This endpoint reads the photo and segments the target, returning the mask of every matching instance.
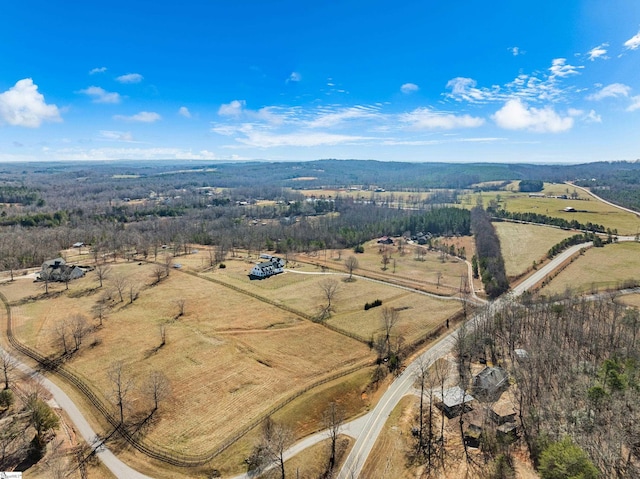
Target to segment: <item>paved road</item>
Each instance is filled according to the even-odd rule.
[[[17,364],[17,368],[35,380],[51,393],[54,400],[58,407],[64,410],[73,423],[75,432],[80,434],[85,441],[89,444],[93,444],[96,437],[96,433],[91,427],[78,408],[64,391],[48,379],[27,365],[14,358]],[[96,453],[105,466],[111,471],[114,476],[120,479],[153,479],[148,476],[141,474],[128,466],[114,455],[107,447],[101,446]]]
[[[598,196],[588,189],[580,186],[575,185],[570,182],[565,182],[565,183],[583,191],[604,203],[624,211],[632,213],[639,217],[640,217],[640,212],[621,206],[606,200]]]
[[[398,379],[394,381],[370,415],[370,420],[365,425],[365,430],[356,440],[355,444],[342,467],[337,478],[342,479],[354,479],[358,477],[387,419],[401,398],[412,391],[416,371],[420,361],[430,364],[449,353],[455,343],[457,335],[457,329],[446,336],[409,365]],[[563,262],[584,247],[589,247],[592,243],[585,243],[569,248],[537,271],[529,278],[513,289],[513,294],[520,295],[554,270]]]

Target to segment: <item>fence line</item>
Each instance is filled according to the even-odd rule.
[[[7,337],[9,342],[16,350],[36,361],[44,369],[56,374],[75,386],[100,413],[121,437],[135,449],[153,459],[178,467],[192,467],[201,466],[209,462],[251,430],[261,424],[264,420],[296,399],[307,392],[317,387],[355,372],[371,365],[369,362],[362,362],[342,371],[333,374],[309,384],[292,395],[279,401],[266,411],[261,413],[241,429],[226,439],[214,450],[208,453],[192,455],[167,450],[140,439],[126,429],[97,396],[79,377],[63,366],[61,362],[46,357],[18,340],[13,333],[11,307],[6,297],[0,292],[0,299],[4,305],[7,315]]]

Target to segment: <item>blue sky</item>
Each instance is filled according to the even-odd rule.
[[[219,0],[75,2],[28,1],[4,3],[0,16],[0,161],[113,159],[302,160],[341,158],[417,161],[576,162],[604,160],[634,160],[640,158],[640,2],[634,0],[492,1],[359,1]]]

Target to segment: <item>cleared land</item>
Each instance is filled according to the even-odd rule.
[[[556,228],[507,222],[495,222],[494,224],[500,240],[502,253],[505,263],[507,275],[511,277],[520,275],[531,269],[533,261],[539,262],[545,259],[547,253],[550,248],[564,239],[576,233]]]
[[[277,402],[303,387],[342,369],[371,360],[373,355],[367,346],[255,299],[190,275],[175,271],[159,285],[142,290],[134,304],[116,303],[104,321],[104,326],[95,330],[67,365],[85,379],[107,403],[111,398],[112,385],[106,372],[112,363],[122,360],[127,375],[137,386],[131,394],[129,417],[149,409],[150,403],[139,389],[152,370],[164,371],[171,383],[172,397],[162,407],[157,421],[147,433],[149,440],[174,450],[195,453],[209,451],[219,442]],[[94,277],[85,278],[71,283],[69,291],[64,291],[64,285],[54,285],[48,298],[33,300],[42,294],[39,285],[23,280],[1,286],[4,294],[12,301],[17,337],[46,354],[58,357],[63,350],[56,329],[63,320],[79,312],[87,315],[101,294]],[[149,284],[153,265],[128,263],[113,266],[112,279],[105,283],[105,289],[111,286],[117,274],[137,285]],[[186,301],[185,315],[175,320],[177,309],[174,300],[179,298]],[[164,324],[167,329],[167,344],[160,348],[159,327]]]
[[[583,224],[590,222],[602,225],[606,228],[617,229],[620,235],[635,235],[640,227],[640,216],[616,208],[600,201],[580,190],[575,189],[579,199],[569,199],[530,197],[528,193],[505,191],[474,193],[463,198],[463,205],[470,207],[475,205],[478,199],[482,199],[483,204],[487,205],[490,201],[499,198],[499,202],[507,211],[520,212],[528,212],[566,219],[570,221],[574,219]],[[564,195],[572,195],[573,187],[563,184],[546,184],[542,194],[555,196]],[[574,207],[577,212],[564,212],[565,207]]]
[[[631,280],[640,281],[640,243],[630,242],[607,245],[602,248],[591,248],[567,267],[541,289],[540,293],[546,295],[561,294],[569,290],[582,293],[606,289],[616,289],[622,286],[625,281]]]

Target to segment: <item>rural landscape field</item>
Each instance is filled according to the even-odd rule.
[[[522,429],[533,425],[527,407],[540,408],[538,400],[517,378],[526,373],[514,359],[515,349],[542,361],[554,342],[540,346],[524,315],[518,341],[510,341],[504,320],[489,320],[487,315],[511,319],[522,301],[541,318],[553,307],[561,321],[573,322],[579,308],[584,326],[592,320],[614,321],[618,354],[634,354],[637,311],[639,214],[610,205],[581,188],[572,198],[570,184],[537,181],[538,193],[527,194],[528,180],[478,181],[459,191],[444,187],[410,194],[390,183],[371,192],[362,186],[308,190],[291,187],[257,190],[255,199],[243,188],[225,186],[218,169],[165,171],[159,176],[117,172],[117,165],[96,169],[85,182],[92,194],[79,209],[55,193],[78,166],[60,165],[65,174],[35,186],[2,186],[13,197],[3,205],[2,340],[5,387],[2,417],[3,466],[23,470],[28,477],[110,477],[101,455],[106,448],[147,477],[235,477],[247,473],[264,477],[335,477],[357,469],[360,478],[407,477],[430,472],[448,478],[504,468],[525,479],[541,474]],[[75,416],[68,415],[47,384],[23,373],[33,367],[67,393],[93,431],[90,435],[75,433]],[[511,378],[493,394],[479,392],[478,382],[485,369]],[[506,423],[492,423],[493,411],[517,411],[509,441],[500,438]],[[589,466],[606,471],[610,463],[595,460],[577,428],[572,435]],[[463,390],[469,397],[461,410],[447,404],[453,390]],[[174,182],[200,177],[197,187],[182,188],[176,196]],[[609,359],[601,349],[580,353],[596,363]],[[126,181],[130,186],[113,199],[110,186]],[[598,328],[591,326],[592,346],[600,343]],[[563,211],[579,202],[588,213]],[[628,385],[634,384],[633,370],[623,369]],[[46,169],[29,173],[34,180],[50,172]],[[522,298],[500,299],[525,288]],[[583,388],[587,377],[577,377],[576,388]],[[25,198],[44,198],[38,207]],[[559,301],[573,301],[564,307],[549,306]],[[635,458],[624,466],[634,471]]]
[[[0,24],[0,479],[73,479],[636,479],[640,470],[640,1],[559,1],[448,4],[430,1],[240,1],[71,2],[35,2],[3,2]]]

